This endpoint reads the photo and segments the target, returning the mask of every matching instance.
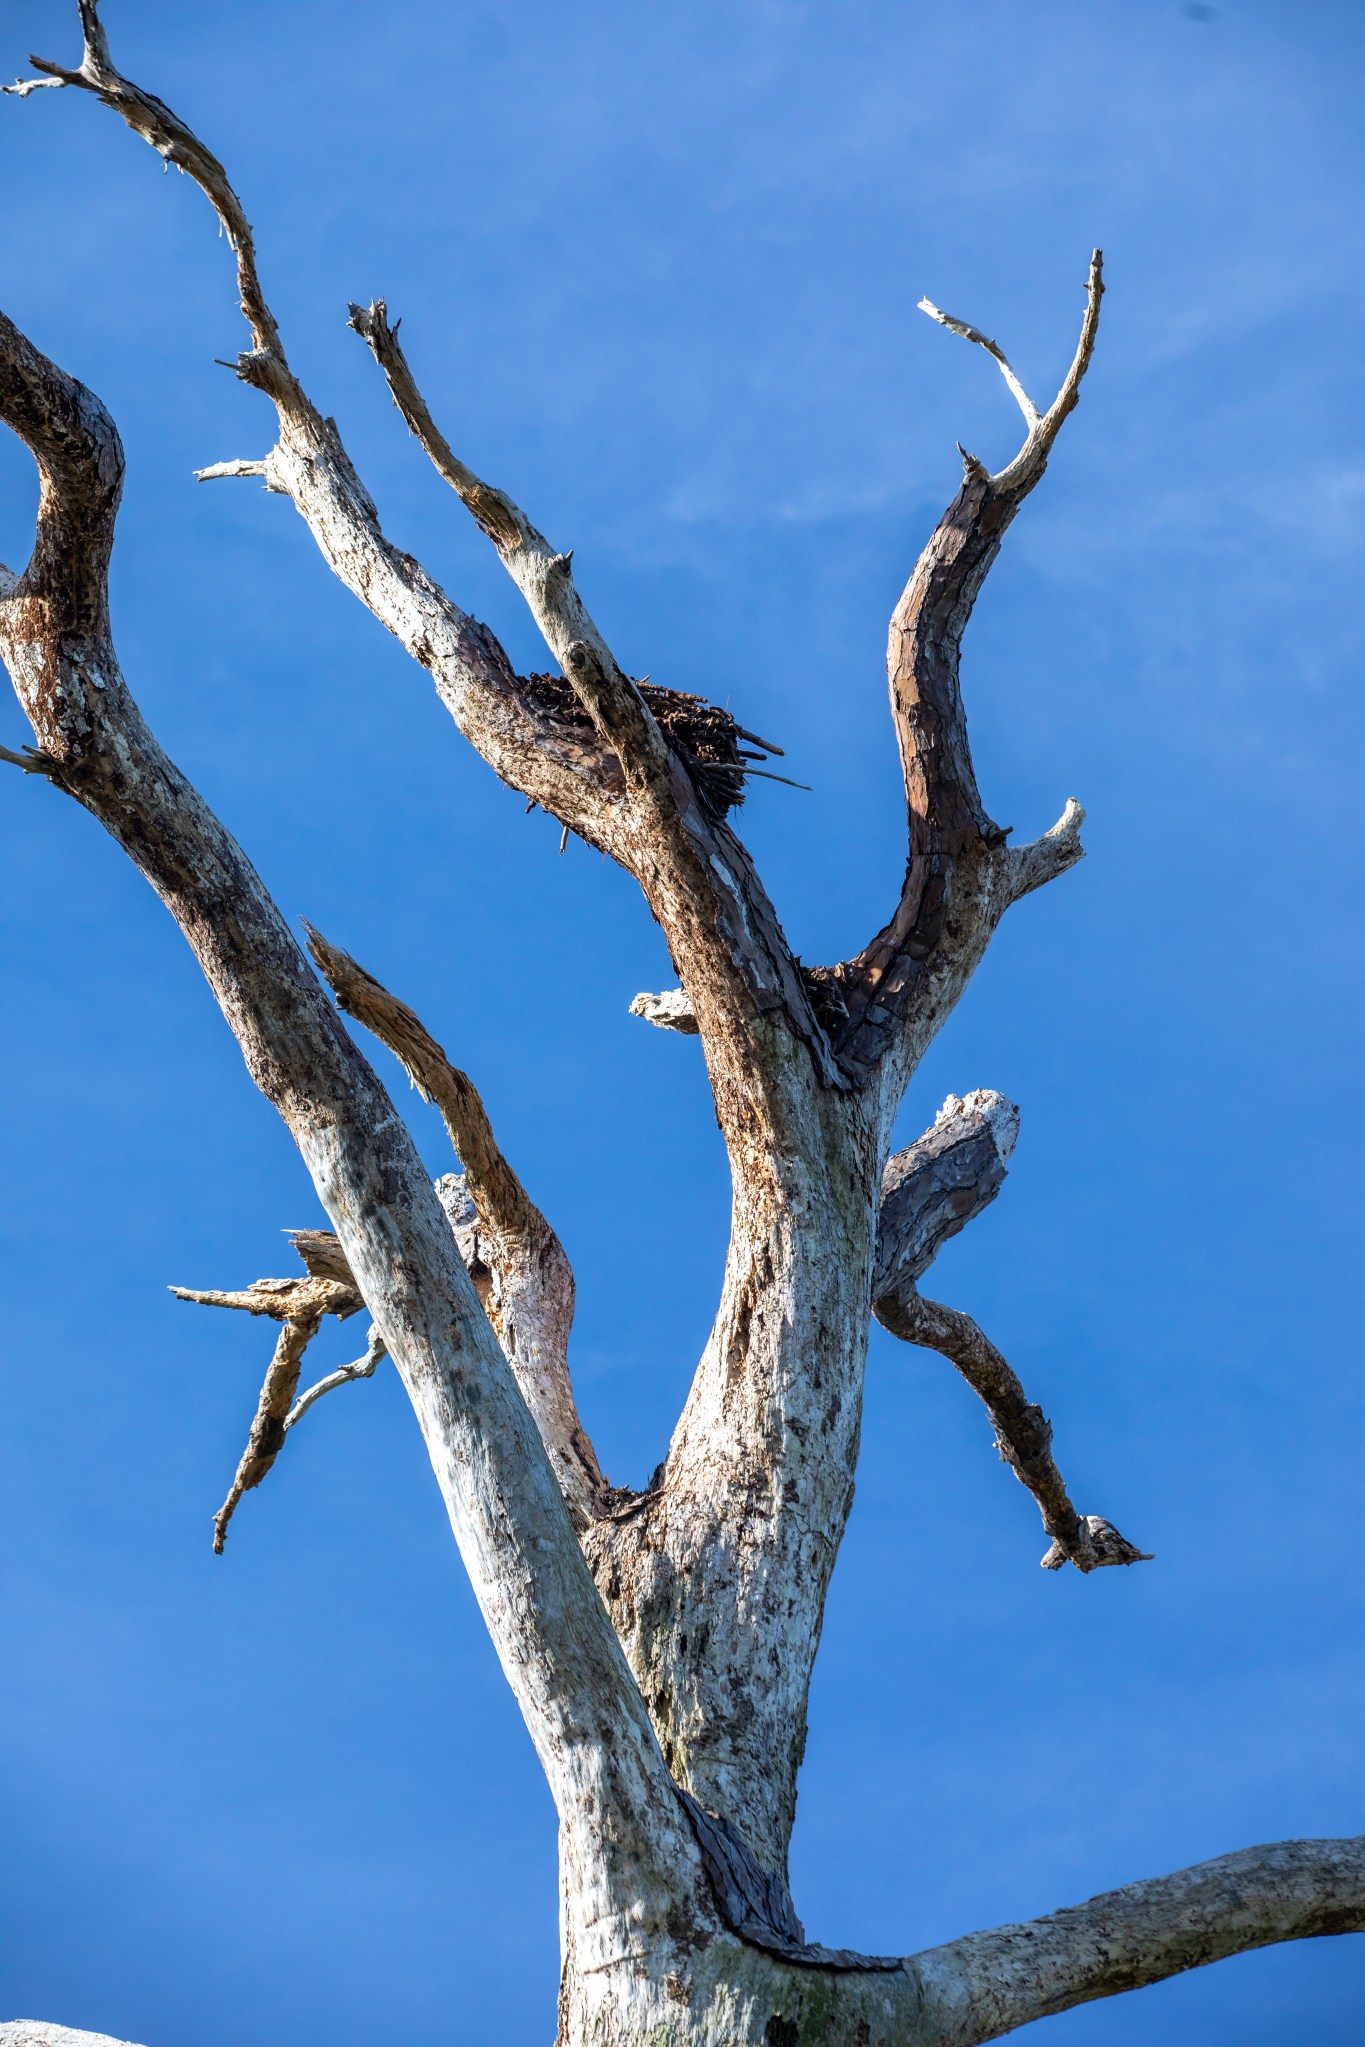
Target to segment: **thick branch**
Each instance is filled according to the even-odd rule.
[[[1039,1407],[1028,1401],[1017,1374],[969,1316],[919,1295],[917,1284],[943,1244],[993,1201],[1003,1182],[1019,1126],[1016,1106],[989,1090],[962,1097],[949,1096],[932,1129],[889,1162],[884,1174],[873,1292],[873,1314],[893,1336],[948,1357],[988,1408],[1000,1455],[1036,1499],[1052,1544],[1041,1563],[1052,1571],[1070,1561],[1081,1571],[1149,1559],[1101,1517],[1078,1515],[1051,1454],[1051,1425]]]
[[[543,1439],[575,1521],[582,1528],[591,1517],[604,1482],[593,1447],[578,1417],[566,1357],[575,1299],[573,1272],[557,1235],[528,1195],[499,1147],[480,1096],[466,1074],[454,1066],[411,1009],[310,926],[309,951],[334,992],[339,1008],[373,1033],[397,1056],[420,1093],[439,1108],[453,1147],[464,1168],[464,1183],[477,1226],[461,1228],[459,1196],[453,1214],[445,1183],[438,1188],[485,1307]]]
[[[930,1130],[890,1160],[883,1172],[876,1258],[872,1289],[874,1301],[902,1286],[917,1283],[945,1243],[994,1200],[1006,1176],[1007,1163],[1018,1137],[1018,1107],[992,1090],[976,1090],[961,1098],[949,1095]]]
[[[766,1996],[777,2019],[744,2034],[745,2042],[875,2042],[880,2047],[978,2047],[1047,2016],[1160,1981],[1246,1951],[1286,1941],[1365,1931],[1365,1836],[1352,1839],[1290,1841],[1252,1848],[1094,1897],[1085,1903],[1036,1920],[981,1932],[908,1956],[893,1970],[875,1958],[840,1953],[814,1968],[773,1966]]]
[[[906,2029],[906,2040],[930,2039],[939,2047],[975,2047],[1045,2016],[1140,1987],[1245,1951],[1286,1941],[1365,1930],[1365,1836],[1347,1839],[1291,1841],[1255,1847],[1097,1896],[1086,1903],[1034,1921],[969,1936],[913,1957],[907,1966],[918,1984],[922,2031]]]
[[[1007,857],[1011,901],[1016,901],[1068,871],[1085,856],[1080,837],[1080,829],[1085,819],[1084,808],[1073,798],[1069,798],[1059,821],[1036,841],[1009,850]]]
[[[754,1024],[774,1014],[803,1042],[827,1085],[844,1082],[799,972],[744,848],[711,814],[690,764],[668,747],[672,803],[656,801],[642,822],[626,790],[638,791],[643,762],[633,748],[622,763],[625,723],[604,752],[603,697],[592,713],[599,737],[546,711],[527,678],[516,678],[494,637],[460,610],[412,559],[391,546],[332,423],[317,413],[289,368],[261,290],[249,227],[221,164],[160,101],[114,69],[93,0],[80,0],[87,49],[78,71],[40,67],[98,96],[205,190],[237,252],[242,299],[256,344],[237,363],[238,375],[272,398],[281,434],[263,467],[266,487],[287,492],[307,520],[331,568],[427,668],[461,731],[501,777],[628,868],[642,885],[697,1006],[723,1125],[733,1139],[742,1104],[766,1094]],[[656,746],[660,735],[636,688],[625,679],[573,590],[569,556],[555,554],[515,508],[464,470],[431,424],[380,307],[355,316],[436,457],[482,512],[528,593],[533,611],[580,698],[591,709],[569,655],[586,649],[577,664],[591,692],[595,672]],[[231,464],[231,473],[255,473],[253,465]]]
[[[647,1021],[659,1028],[687,1035],[697,1035],[699,1029],[693,1004],[681,988],[656,993],[642,992],[633,999],[629,1007],[630,1013]]]
[[[625,1912],[688,1907],[704,1915],[698,1863],[641,1700],[588,1572],[542,1443],[484,1313],[413,1143],[242,852],[156,743],[129,693],[111,644],[104,574],[123,464],[118,436],[99,402],[0,320],[0,414],[33,449],[42,481],[35,553],[0,609],[0,648],[40,747],[59,764],[65,788],[100,821],[156,888],[195,951],[257,1084],[278,1109],[300,1148],[348,1265],[409,1391],[472,1583],[556,1798],[571,1860],[581,1854],[579,1902],[589,1947],[621,1939]]]

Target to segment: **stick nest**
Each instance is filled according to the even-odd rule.
[[[743,802],[749,763],[773,750],[740,727],[731,714],[702,697],[644,681],[636,686],[672,746],[691,769],[698,792],[709,811],[718,818]],[[561,674],[543,673],[518,678],[521,689],[539,708],[562,722],[586,729],[591,723],[570,683]],[[763,749],[762,753],[745,754],[739,742],[745,741]]]

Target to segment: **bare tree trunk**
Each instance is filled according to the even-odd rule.
[[[712,705],[632,681],[619,667],[573,586],[572,568],[507,496],[474,476],[437,429],[381,304],[351,312],[413,434],[502,554],[561,672],[521,678],[497,642],[388,539],[339,437],[297,380],[261,288],[249,224],[221,166],[176,114],[115,70],[94,0],[81,0],[83,61],[7,90],[64,84],[95,95],[204,189],[231,241],[251,340],[237,374],[271,403],[277,439],[264,458],[213,464],[204,477],[256,475],[296,505],[335,571],[429,671],[458,728],[501,776],[633,873],[665,933],[682,987],[635,1003],[648,1020],[699,1036],[732,1169],[732,1230],[718,1314],[665,1459],[642,1493],[608,1487],[575,1407],[568,1358],[574,1280],[558,1238],[501,1152],[476,1091],[409,1009],[318,933],[309,947],[341,1010],[386,1042],[441,1110],[462,1170],[431,1187],[408,1133],[247,859],[147,729],[117,666],[106,579],[124,463],[116,430],[101,404],[0,317],[0,414],[33,451],[42,487],[33,555],[21,577],[0,571],[0,647],[37,745],[7,760],[48,780],[96,816],[151,882],[187,937],[255,1079],[293,1134],[335,1230],[298,1236],[307,1276],[186,1296],[274,1318],[282,1330],[218,1534],[318,1398],[392,1357],[413,1405],[464,1564],[557,1803],[561,1851],[562,2047],[973,2047],[1038,2017],[1269,1942],[1365,1928],[1365,1842],[1281,1842],[1113,1893],[1055,1916],[906,1957],[869,1957],[808,1943],[789,1892],[787,1858],[825,1597],[854,1492],[869,1319],[950,1359],[986,1404],[1003,1457],[1040,1504],[1052,1570],[1144,1560],[1104,1518],[1076,1511],[1051,1452],[1051,1427],[982,1330],[917,1289],[939,1246],[998,1194],[1018,1124],[1015,1108],[987,1090],[950,1100],[932,1130],[892,1160],[889,1136],[909,1079],[1012,904],[1080,859],[1078,804],[1036,843],[1013,850],[978,794],[959,684],[960,638],[1005,529],[1039,478],[1091,360],[1103,286],[1096,252],[1074,366],[1046,414],[1034,407],[994,342],[926,304],[926,311],[997,359],[1027,420],[1021,453],[995,476],[972,458],[892,617],[887,670],[908,806],[907,874],[889,922],[856,955],[816,970],[797,961],[728,814],[767,747]],[[321,1318],[365,1305],[375,1323],[363,1358],[298,1394],[304,1353]],[[0,2025],[0,2047],[66,2047],[59,2029]]]

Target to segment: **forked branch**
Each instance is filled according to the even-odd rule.
[[[1004,846],[1010,831],[991,820],[977,785],[959,679],[962,636],[1007,527],[1040,477],[1063,422],[1074,407],[1093,353],[1103,289],[1101,253],[1093,254],[1080,340],[1062,388],[1045,414],[1038,411],[995,341],[924,300],[929,315],[993,356],[1020,405],[1029,430],[1016,458],[994,475],[973,456],[964,455],[965,478],[917,563],[890,623],[887,662],[892,713],[901,758],[908,810],[909,853],[902,895],[892,920],[841,973],[850,1022],[842,1041],[861,1070],[868,1070],[912,1028],[911,1065],[922,1046],[924,1016],[940,1021],[1010,903],[1081,858],[1078,805],[1038,844],[1012,856]]]
[[[777,1015],[804,1042],[827,1084],[844,1085],[805,985],[745,850],[711,812],[693,765],[667,743],[634,684],[624,676],[574,590],[569,554],[556,554],[513,504],[472,475],[438,435],[380,305],[353,315],[379,358],[410,424],[492,533],[595,730],[562,719],[539,700],[531,678],[517,678],[494,636],[460,610],[413,559],[392,546],[332,422],[319,415],[286,362],[279,331],[262,292],[249,224],[222,165],[163,102],[116,71],[94,0],[79,0],[86,49],[77,70],[41,62],[44,73],[95,95],[200,185],[212,203],[237,255],[239,286],[254,345],[237,359],[238,375],[272,399],[280,438],[265,460],[214,464],[201,475],[255,475],[292,498],[336,573],[427,669],[463,734],[502,778],[636,875],[695,996],[724,1123],[730,1099],[764,1093],[751,1030],[756,1018]],[[670,789],[656,772],[660,747],[668,756]],[[741,1042],[747,1057],[736,1074],[725,1070]],[[646,780],[654,793],[648,805],[636,801]]]
[[[341,1251],[409,1392],[473,1587],[572,1839],[606,1844],[583,1868],[579,1895],[589,1950],[611,1949],[642,1896],[659,1912],[685,1907],[705,1914],[697,1852],[673,1795],[643,1701],[599,1600],[540,1437],[481,1306],[409,1133],[347,1032],[259,878],[202,798],[157,745],[126,685],[109,634],[107,567],[124,461],[116,430],[100,402],[0,319],[0,416],[32,449],[42,480],[33,556],[0,604],[0,650],[40,747],[60,764],[64,787],[100,822],[155,887],[194,950],[254,1078],[291,1131],[336,1230]],[[286,1354],[266,1405],[272,1422],[286,1374],[298,1379]],[[262,1310],[259,1290],[240,1306]]]
[[[728,1036],[745,1036],[755,1013],[785,1011],[830,1082],[842,1081],[801,978],[744,846],[712,813],[697,765],[673,744],[639,685],[623,671],[577,592],[570,553],[558,552],[508,494],[484,482],[452,449],[419,388],[382,299],[366,307],[351,305],[351,325],[370,347],[408,428],[495,546],[600,738],[619,766],[629,801],[615,826],[600,828],[603,845],[635,875],[664,931],[705,1023],[699,1024],[714,1062]]]
[[[364,1305],[348,1269],[345,1278],[316,1273],[311,1266],[306,1279],[263,1279],[240,1291],[170,1289],[178,1299],[265,1316],[280,1323],[280,1334],[262,1388],[246,1445],[227,1498],[215,1518],[213,1547],[216,1554],[223,1553],[228,1525],[244,1493],[259,1486],[272,1468],[290,1425],[304,1354],[327,1314],[344,1320]],[[319,1394],[320,1387],[313,1390],[304,1406]]]

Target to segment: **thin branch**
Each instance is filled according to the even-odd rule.
[[[957,335],[981,347],[994,358],[1001,370],[1007,385],[1019,406],[1031,431],[1040,425],[1041,415],[1016,375],[998,344],[974,327],[946,313],[925,296],[918,303],[918,309]]]
[[[1022,495],[1039,479],[1063,423],[1078,403],[1081,384],[1090,366],[1098,331],[1101,302],[1104,291],[1102,250],[1093,250],[1087,284],[1087,303],[1077,347],[1066,376],[1052,404],[1027,439],[1016,458],[994,478],[997,489]]]
[[[1051,1453],[1052,1427],[1040,1407],[1028,1401],[1022,1384],[1006,1360],[968,1315],[922,1296],[908,1284],[874,1302],[875,1318],[894,1336],[947,1357],[983,1402],[994,1428],[999,1454],[1037,1501],[1051,1545],[1041,1561],[1044,1569],[1057,1570],[1068,1560],[1084,1573],[1099,1567],[1151,1560],[1100,1517],[1082,1517],[1076,1512]]]
[[[349,325],[366,343],[384,375],[396,408],[439,474],[453,488],[480,527],[494,543],[508,571],[521,592],[546,643],[571,681],[576,681],[568,665],[573,648],[586,646],[590,657],[607,675],[620,676],[620,668],[578,593],[572,571],[573,553],[557,551],[509,495],[485,482],[457,456],[435,422],[398,339],[399,322],[389,322],[385,300],[376,300],[367,307],[351,304]]]
[[[918,308],[957,335],[985,349],[996,360],[1029,425],[1025,443],[1011,463],[990,479],[997,490],[1024,493],[1038,480],[1062,424],[1078,400],[1080,386],[1091,359],[1098,328],[1100,304],[1104,291],[1102,253],[1099,249],[1093,250],[1087,286],[1087,306],[1075,355],[1061,387],[1046,415],[1041,415],[1018,380],[999,346],[974,327],[945,314],[924,297]],[[975,458],[966,457],[970,470]]]
[[[294,1427],[314,1403],[328,1393],[344,1384],[373,1376],[378,1365],[388,1354],[383,1339],[376,1328],[371,1327],[366,1352],[362,1357],[334,1371],[315,1383],[299,1396],[285,1418],[284,1427],[286,1432]]]
[[[240,1311],[272,1319],[283,1325],[264,1381],[248,1438],[230,1492],[214,1520],[214,1553],[223,1554],[228,1525],[243,1495],[263,1482],[283,1445],[305,1351],[327,1314],[342,1320],[357,1312],[364,1304],[334,1237],[335,1254],[322,1262],[327,1269],[319,1272],[307,1258],[308,1278],[263,1279],[242,1290],[193,1290],[174,1287],[169,1289],[177,1298],[198,1304]],[[312,1244],[330,1233],[302,1232]]]
[[[309,953],[335,996],[339,1009],[371,1032],[397,1057],[421,1096],[439,1109],[452,1145],[469,1178],[470,1188],[484,1229],[501,1237],[549,1230],[549,1225],[530,1199],[498,1145],[481,1098],[467,1074],[455,1067],[413,1011],[347,954],[305,921]]]
[[[18,768],[25,774],[39,776],[60,785],[61,779],[60,766],[51,756],[31,746],[25,746],[19,753],[0,746],[0,761]]]
[[[29,61],[53,83],[89,90],[116,112],[169,163],[191,177],[211,200],[235,255],[242,310],[252,332],[255,380],[263,389],[279,377],[292,383],[277,326],[260,288],[251,226],[222,165],[167,105],[126,80],[114,67],[106,33],[99,17],[98,0],[76,0],[85,44],[80,65],[75,71],[33,56]]]
[[[2,93],[23,98],[38,90],[50,88],[62,88],[68,81],[59,75],[34,79],[17,79],[14,83],[0,87]]]
[[[349,326],[365,341],[383,373],[396,408],[442,478],[455,490],[478,524],[505,556],[512,551],[544,552],[563,564],[561,574],[567,573],[568,557],[554,556],[549,544],[508,496],[485,482],[455,454],[437,425],[411,371],[398,337],[399,321],[389,323],[386,303],[381,297],[365,308],[353,303],[349,309]]]
[[[269,477],[269,467],[267,458],[251,459],[239,458],[219,462],[193,472],[197,481],[203,481],[238,478]]]

